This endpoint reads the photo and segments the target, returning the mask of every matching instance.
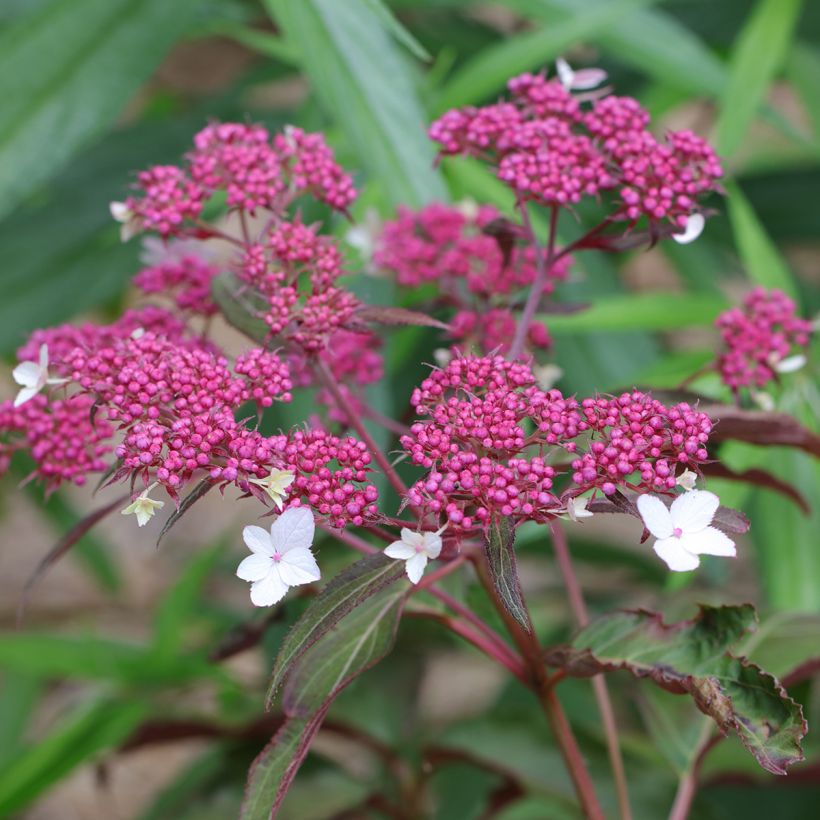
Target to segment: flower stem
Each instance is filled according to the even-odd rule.
[[[547,276],[554,261],[558,210],[554,205],[551,210],[548,242],[545,254],[539,245],[531,224],[525,203],[519,203],[523,223],[535,250],[536,260],[536,274],[516,329],[516,333],[508,355],[509,360],[516,360],[522,353],[528,331],[543,293]]]
[[[611,701],[605,679],[601,674],[592,678],[592,683],[605,734],[608,754],[618,800],[620,816],[623,820],[631,820],[632,816],[624,765],[619,743],[617,726]],[[573,615],[579,627],[584,626],[590,621],[580,585],[574,570],[565,534],[558,521],[551,521],[550,525],[555,555],[563,578]]]
[[[352,406],[342,390],[332,372],[326,363],[320,359],[316,358],[313,365],[320,380],[333,397],[339,408],[346,416],[349,424],[365,443],[372,456],[385,474],[387,479],[400,498],[406,496],[408,489],[385,455],[378,446],[362,422],[360,416]]]
[[[485,556],[475,556],[474,562],[479,578],[520,652],[528,670],[529,684],[536,694],[553,731],[561,754],[573,784],[583,812],[588,820],[604,820],[604,815],[597,798],[592,780],[573,732],[554,690],[541,656],[541,649],[535,634],[526,632],[509,612],[498,596],[491,578]]]

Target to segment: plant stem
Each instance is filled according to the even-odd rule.
[[[571,727],[549,679],[537,638],[534,633],[527,633],[508,611],[498,596],[490,576],[485,555],[476,555],[474,561],[479,578],[520,652],[528,670],[530,686],[536,694],[553,731],[585,817],[589,820],[604,820],[604,815],[595,793],[594,786]]]
[[[697,790],[700,765],[703,759],[712,746],[712,736],[713,726],[711,720],[703,718],[703,725],[691,764],[681,776],[679,782],[673,805],[669,815],[669,820],[687,820]]]
[[[536,311],[539,302],[542,296],[547,276],[554,260],[558,211],[557,207],[553,206],[551,210],[549,233],[546,254],[543,253],[533,230],[525,204],[520,202],[520,208],[523,223],[535,250],[536,260],[536,275],[527,298],[523,311],[516,329],[516,333],[507,358],[513,360],[518,359],[523,350],[528,330]]]
[[[620,815],[623,820],[631,820],[632,816],[624,765],[619,743],[617,725],[607,685],[603,675],[597,675],[592,678],[593,689],[604,729],[609,759],[617,794]],[[572,612],[579,627],[584,626],[590,621],[580,585],[574,570],[565,534],[560,524],[556,521],[551,521],[550,526],[555,554],[565,585]]]
[[[356,411],[352,406],[339,385],[335,377],[325,362],[317,358],[314,362],[314,366],[319,379],[334,398],[339,408],[346,416],[349,424],[365,443],[371,455],[385,474],[387,479],[400,498],[406,495],[407,488],[398,474],[365,427]]]

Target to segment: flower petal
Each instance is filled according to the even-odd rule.
[[[25,387],[19,391],[14,401],[14,407],[18,407],[31,399],[38,394],[39,390],[33,387]]]
[[[667,565],[670,570],[675,571],[689,571],[698,567],[700,562],[698,556],[688,551],[681,546],[682,539],[672,538],[658,539],[653,546],[654,551]]]
[[[656,538],[665,539],[672,535],[674,527],[669,510],[659,497],[651,494],[643,494],[638,497],[636,504],[645,526]]]
[[[270,571],[264,578],[259,580],[252,584],[250,592],[251,601],[256,606],[270,606],[278,602],[284,597],[288,590],[288,585],[284,583],[280,577],[276,567],[272,567]]]
[[[727,557],[736,557],[736,550],[735,543],[723,532],[713,527],[707,527],[695,534],[685,534],[679,539],[684,549],[695,554],[704,554]]]
[[[17,384],[27,388],[35,388],[38,384],[42,371],[40,367],[37,363],[30,361],[26,361],[16,366],[12,372],[12,377]]]
[[[428,561],[426,553],[417,553],[406,561],[406,572],[408,577],[413,584],[417,584],[421,578]]]
[[[406,560],[413,557],[416,553],[415,548],[409,545],[403,540],[399,540],[392,543],[384,550],[384,554],[391,558],[402,560]]]
[[[781,374],[786,374],[795,372],[805,366],[807,359],[805,355],[801,354],[796,354],[782,359],[775,365],[774,369]]]
[[[306,548],[294,548],[283,554],[278,566],[280,576],[285,583],[292,586],[314,582],[320,580],[321,572],[311,551]]]
[[[685,534],[698,533],[710,524],[720,504],[718,496],[713,493],[703,490],[691,490],[678,496],[672,504],[669,511],[673,527],[678,528]]]
[[[272,560],[270,556],[260,553],[254,553],[243,560],[239,565],[235,573],[240,579],[251,582],[255,582],[264,578],[272,568]]]
[[[270,538],[277,551],[283,554],[292,549],[302,548],[307,549],[312,545],[315,532],[315,526],[313,512],[309,507],[291,507],[278,517],[273,523],[270,530]]]
[[[401,528],[401,540],[412,548],[419,547],[425,548],[425,533],[407,528]]]
[[[258,526],[250,525],[243,528],[243,539],[246,545],[252,552],[272,556],[274,549],[269,532],[263,528]]]
[[[441,536],[433,532],[424,532],[424,549],[427,555],[431,559],[438,558],[442,548],[442,541]]]
[[[702,234],[705,224],[705,219],[703,215],[699,213],[693,213],[687,218],[687,222],[683,231],[672,235],[672,237],[678,244],[687,244],[696,240]]]
[[[40,347],[39,352],[39,364],[41,372],[45,375],[47,373],[49,361],[48,348],[47,344],[43,343]]]

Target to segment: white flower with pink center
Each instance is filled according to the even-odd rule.
[[[243,580],[251,582],[250,598],[254,606],[271,606],[282,599],[290,587],[320,581],[321,574],[311,550],[315,532],[314,516],[308,507],[291,507],[275,520],[268,531],[258,526],[246,526],[243,531],[243,539],[253,554],[244,559],[237,569],[236,575]]]
[[[699,566],[699,555],[706,554],[732,558],[737,554],[734,542],[720,530],[710,526],[720,503],[718,496],[710,492],[699,490],[690,490],[677,497],[668,509],[659,496],[647,494],[641,495],[637,500],[637,507],[647,529],[657,539],[653,546],[656,553],[672,571],[689,571]]]
[[[407,576],[413,584],[417,584],[423,575],[428,560],[435,559],[439,556],[442,548],[441,530],[434,532],[418,532],[404,527],[401,531],[401,540],[395,541],[385,549],[385,553],[388,557],[405,561]]]

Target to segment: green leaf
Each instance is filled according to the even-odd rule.
[[[800,742],[807,730],[800,706],[788,696],[778,680],[744,658],[735,657],[728,652],[756,623],[754,609],[749,605],[716,607],[702,606],[694,620],[665,625],[660,614],[640,610],[616,612],[602,617],[583,629],[570,646],[550,652],[546,663],[565,669],[570,675],[586,677],[605,671],[623,669],[640,678],[649,678],[664,689],[675,694],[690,694],[699,709],[714,720],[722,732],[734,731],[763,768],[775,774],[785,774],[788,766],[803,759]]]
[[[335,697],[355,678],[386,655],[392,647],[407,591],[407,584],[388,586],[361,602],[310,647],[293,665],[285,683],[283,703],[288,720],[258,757],[251,769],[241,813],[241,820],[263,820],[275,815],[302,761],[306,755],[311,741]]]
[[[175,41],[189,28],[200,0],[180,0],[171,4],[163,0],[53,0],[5,30],[0,38],[0,96],[4,101],[0,115],[0,217],[11,210],[23,198],[69,160],[76,151],[113,122],[142,85]]]
[[[223,317],[229,324],[259,344],[264,344],[269,332],[268,328],[264,321],[255,315],[263,309],[260,299],[253,292],[242,288],[241,295],[237,296],[240,291],[240,283],[234,275],[226,272],[214,277],[211,284],[211,293],[214,300],[219,307]]]
[[[5,816],[20,809],[77,766],[91,759],[104,750],[116,746],[130,734],[147,713],[147,708],[136,700],[118,702],[104,701],[83,710],[55,729],[41,742],[18,755],[13,762],[0,772],[0,815]]]
[[[403,562],[392,560],[380,552],[366,557],[350,566],[331,580],[314,600],[288,634],[282,644],[274,664],[268,695],[269,707],[279,688],[298,659],[355,607],[401,577],[404,571]]]
[[[494,516],[491,520],[485,535],[485,548],[492,580],[496,591],[504,606],[520,625],[530,633],[532,630],[529,614],[525,605],[518,575],[514,550],[515,530],[508,518],[503,516]]]
[[[391,11],[382,0],[363,0],[374,15],[388,32],[415,57],[424,61],[432,61],[432,56],[408,29],[400,23]]]
[[[439,173],[433,168],[434,150],[425,133],[426,116],[419,103],[411,72],[383,24],[383,18],[364,0],[265,0],[265,4],[290,41],[300,48],[302,66],[319,101],[344,131],[351,147],[373,179],[383,180],[389,200],[394,204],[420,205],[428,201],[447,199]]]
[[[793,31],[802,8],[802,0],[759,0],[737,39],[730,59],[729,78],[721,97],[717,127],[717,148],[720,153],[728,156],[734,154],[740,145],[769,87],[787,52]]]
[[[787,264],[770,238],[739,186],[733,182],[726,183],[727,195],[728,213],[740,259],[753,282],[766,288],[778,288],[786,293],[799,304],[799,296],[791,273]]]
[[[637,293],[626,296],[615,296],[595,302],[585,309],[569,314],[542,314],[537,317],[554,335],[606,331],[665,330],[688,327],[710,325],[728,303],[718,295],[659,293]]]
[[[786,69],[788,77],[804,106],[811,122],[815,136],[820,140],[820,86],[816,80],[820,75],[820,51],[815,47],[802,43],[797,43],[792,46]]]
[[[29,721],[39,701],[43,688],[43,683],[34,676],[6,669],[3,673],[3,679],[0,688],[0,771],[20,753]]]
[[[574,16],[557,24],[549,24],[537,30],[517,35],[486,48],[464,63],[443,88],[437,101],[437,111],[442,112],[453,107],[478,103],[503,89],[510,78],[524,71],[541,69],[579,40],[588,39],[609,28],[634,10],[658,0],[614,0],[605,5],[599,13]]]

